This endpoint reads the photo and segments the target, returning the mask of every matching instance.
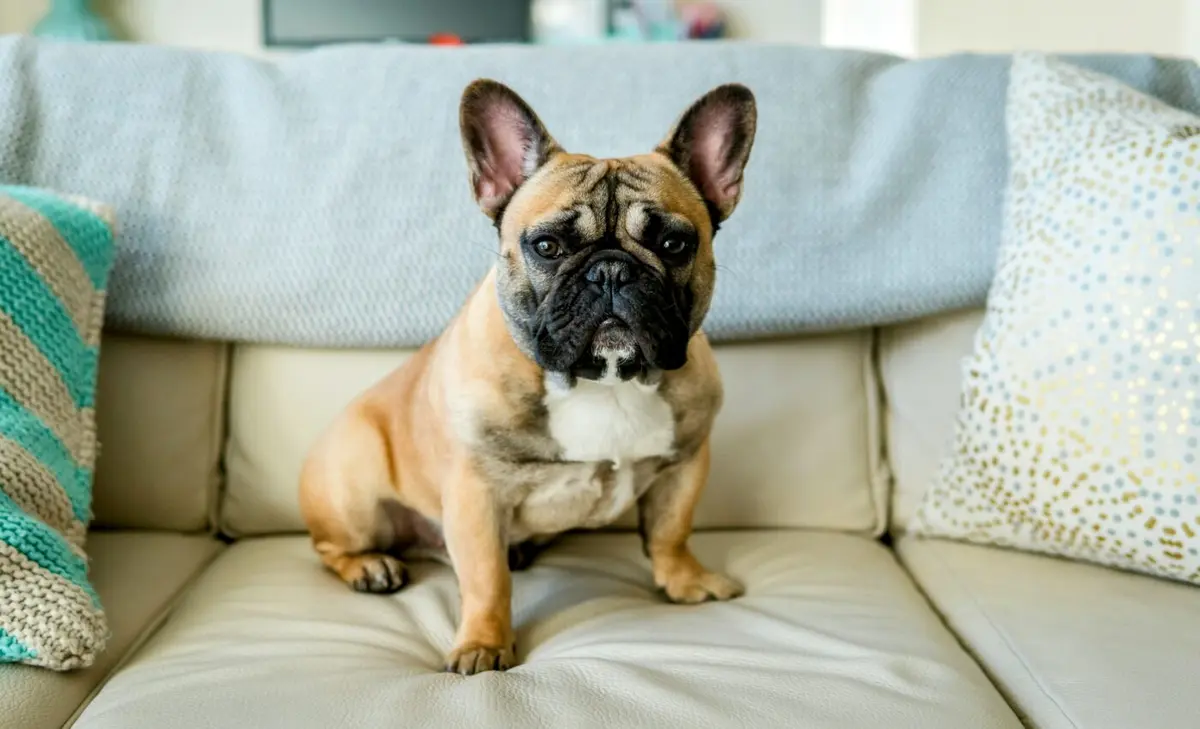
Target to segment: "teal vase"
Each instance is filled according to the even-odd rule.
[[[111,40],[113,36],[107,24],[89,9],[87,0],[53,0],[47,15],[33,28],[33,34],[42,37],[81,41],[102,41]]]

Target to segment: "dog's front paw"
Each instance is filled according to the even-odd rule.
[[[744,586],[735,579],[720,573],[703,570],[697,571],[683,571],[663,576],[659,582],[659,586],[671,602],[688,604],[692,604],[715,600],[728,600],[744,594]]]
[[[445,668],[447,672],[457,673],[461,675],[472,675],[488,671],[505,671],[516,664],[514,652],[511,647],[489,646],[474,642],[470,642],[454,648],[447,657]]]

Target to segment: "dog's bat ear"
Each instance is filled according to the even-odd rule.
[[[561,150],[528,104],[508,87],[496,81],[481,79],[470,84],[464,91],[460,106],[460,129],[474,195],[481,208],[493,219],[497,217],[518,187],[552,156]]]
[[[656,151],[669,157],[694,184],[714,214],[714,222],[720,222],[731,214],[739,201],[742,191],[743,172],[749,158],[755,135],[757,116],[755,97],[748,87],[738,84],[727,84],[713,89],[698,100],[687,110]]]

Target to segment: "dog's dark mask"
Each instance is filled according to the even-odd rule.
[[[459,118],[475,197],[501,233],[501,257],[496,276],[497,291],[509,330],[520,347],[546,371],[591,379],[626,379],[685,366],[690,338],[700,327],[711,300],[715,269],[711,239],[719,223],[732,212],[741,194],[743,172],[755,134],[755,103],[749,90],[737,85],[721,86],[694,103],[654,153],[608,160],[563,152],[525,102],[505,86],[491,81],[477,81],[465,91]]]
[[[589,379],[600,379],[607,374],[626,379],[655,370],[674,370],[686,364],[688,341],[691,335],[692,298],[689,289],[642,262],[613,242],[603,241],[562,260],[526,326],[537,362],[546,370],[567,372]]]

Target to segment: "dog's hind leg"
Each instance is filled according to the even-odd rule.
[[[300,506],[315,548],[324,564],[356,591],[385,594],[397,591],[407,583],[407,569],[397,555],[413,535],[397,533],[396,523],[384,509],[383,502],[395,499],[387,445],[379,431],[360,413],[350,411],[341,418],[310,454],[303,467],[300,485]]]

